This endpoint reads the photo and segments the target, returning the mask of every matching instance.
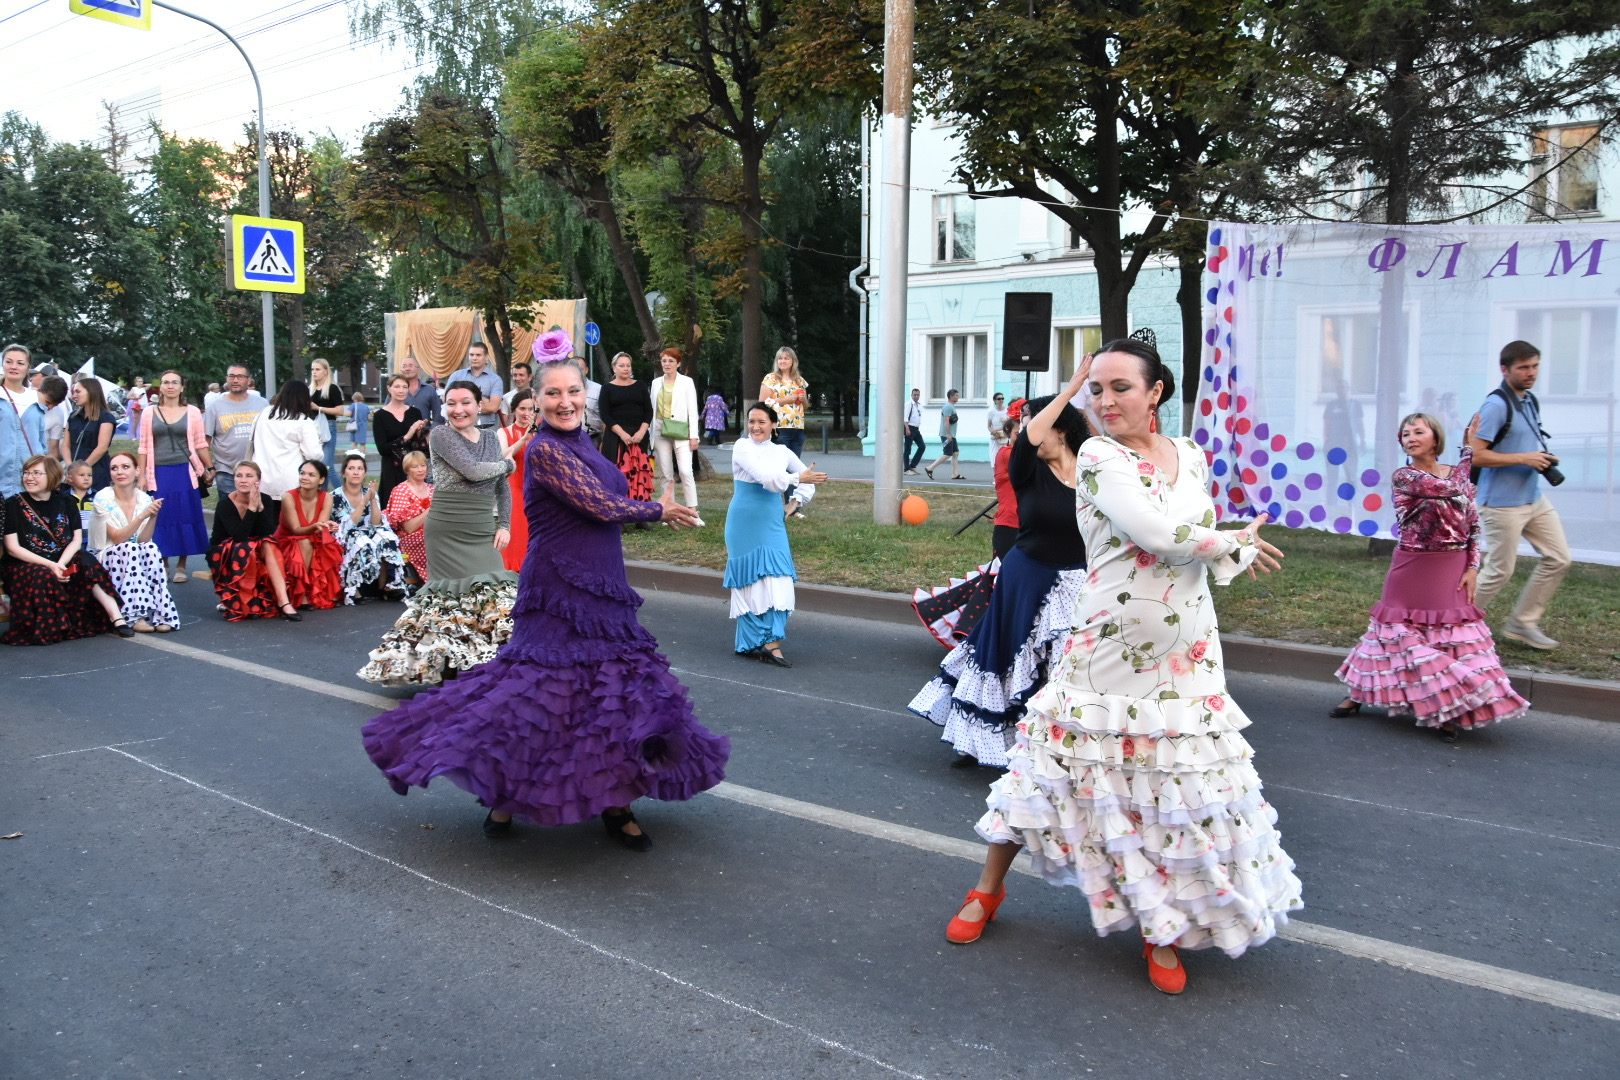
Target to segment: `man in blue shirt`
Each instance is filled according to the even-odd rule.
[[[431,427],[442,420],[441,411],[441,400],[437,389],[432,383],[421,379],[418,362],[413,356],[407,356],[399,360],[397,372],[411,381],[405,399],[408,406],[416,408],[421,415],[427,427]]]
[[[1499,361],[1503,377],[1500,392],[1493,392],[1479,411],[1479,427],[1468,440],[1481,474],[1477,495],[1487,550],[1476,589],[1476,603],[1485,609],[1513,576],[1520,538],[1526,540],[1541,557],[1502,632],[1504,636],[1541,650],[1555,649],[1559,643],[1538,628],[1546,607],[1572,562],[1559,515],[1541,488],[1543,470],[1557,463],[1542,440],[1539,404],[1531,390],[1539,375],[1540,353],[1536,347],[1522,340],[1503,346]]]
[[[955,389],[950,389],[947,394],[947,404],[941,407],[940,424],[940,437],[943,443],[941,456],[930,466],[925,467],[924,471],[930,479],[934,479],[934,470],[947,460],[951,461],[952,471],[951,479],[964,479],[959,470],[958,458],[959,450],[956,434],[959,419],[956,404],[959,398],[959,392]]]
[[[466,366],[451,374],[443,383],[446,391],[458,381],[471,382],[478,386],[482,395],[479,405],[478,428],[493,428],[499,425],[504,383],[500,376],[487,367],[489,354],[487,346],[480,342],[475,342],[469,348]]]

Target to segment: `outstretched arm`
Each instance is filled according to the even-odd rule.
[[[640,502],[607,490],[596,476],[569,450],[548,440],[537,440],[528,451],[530,474],[535,481],[578,513],[594,520],[609,523],[653,522],[662,519],[664,508],[658,503]]]

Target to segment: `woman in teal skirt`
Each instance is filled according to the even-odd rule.
[[[731,617],[737,620],[735,653],[783,667],[792,667],[780,648],[795,601],[793,583],[796,578],[784,520],[813,498],[815,485],[828,479],[774,439],[778,414],[769,404],[754,403],[747,416],[747,434],[733,447],[734,496],[724,525],[728,556],[724,583],[731,591]],[[793,495],[784,508],[780,495],[793,487]]]

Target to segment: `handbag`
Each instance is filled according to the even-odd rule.
[[[681,420],[665,419],[661,422],[660,436],[674,440],[690,439],[690,421]]]

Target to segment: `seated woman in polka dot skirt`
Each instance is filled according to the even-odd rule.
[[[112,484],[95,494],[93,501],[94,514],[90,527],[92,547],[109,574],[122,604],[123,615],[136,632],[170,632],[179,625],[179,615],[171,593],[162,554],[151,538],[162,502],[136,487],[140,466],[133,452],[119,450],[108,457]]]
[[[1469,475],[1473,456],[1466,443],[1477,426],[1478,416],[1466,433],[1460,462],[1450,467],[1436,460],[1445,447],[1445,430],[1430,414],[1413,413],[1402,420],[1399,439],[1411,462],[1392,477],[1399,541],[1380,601],[1371,609],[1369,627],[1337,673],[1350,693],[1330,714],[1338,718],[1358,713],[1364,704],[1384,707],[1393,715],[1411,715],[1419,726],[1437,729],[1443,742],[1455,742],[1459,732],[1522,716],[1530,706],[1512,687],[1502,668],[1484,614],[1474,601],[1480,557],[1480,520]]]

